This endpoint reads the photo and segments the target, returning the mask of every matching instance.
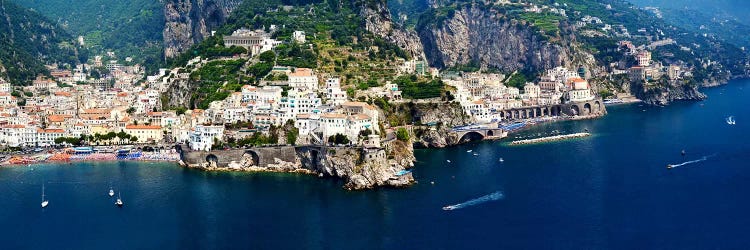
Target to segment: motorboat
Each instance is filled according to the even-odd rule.
[[[447,206],[444,206],[442,209],[446,211],[448,211],[453,210],[457,208],[455,205],[451,205]]]
[[[110,186],[110,189],[108,193],[109,196],[112,197],[114,196],[114,191]]]
[[[726,123],[730,125],[735,125],[736,123],[736,122],[733,116],[730,116],[726,118]]]
[[[504,159],[503,158],[499,158],[499,162],[504,162]]]

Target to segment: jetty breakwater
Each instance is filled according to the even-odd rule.
[[[572,134],[560,135],[545,137],[530,139],[520,140],[511,142],[509,145],[523,145],[539,143],[557,141],[570,139],[587,137],[591,135],[590,133],[576,133]]]

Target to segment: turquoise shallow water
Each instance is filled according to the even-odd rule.
[[[484,142],[437,150],[418,150],[414,175],[420,184],[408,189],[386,189],[362,192],[350,192],[341,189],[343,182],[304,175],[257,173],[210,173],[180,168],[172,164],[130,162],[35,166],[33,170],[25,168],[0,168],[0,249],[144,249],[362,249],[551,248],[555,249],[648,248],[676,249],[745,248],[750,242],[744,235],[750,224],[746,213],[750,208],[746,190],[750,190],[750,150],[746,145],[750,120],[750,81],[743,80],[705,91],[711,96],[708,101],[677,103],[667,107],[644,107],[637,104],[609,107],[609,116],[596,120],[550,123],[522,132],[520,136],[535,135],[553,130],[571,133],[587,129],[595,135],[588,138],[526,146],[505,146],[503,142]],[[121,193],[126,206],[119,210],[106,194],[110,182]],[[45,210],[39,208],[42,181],[46,183],[50,206]],[[705,160],[668,170],[664,166],[700,159],[712,155]],[[460,209],[445,212],[440,207],[463,203]],[[732,127],[723,120],[731,114],[738,123]],[[491,195],[499,190],[502,196]],[[679,155],[684,148],[687,156]]]

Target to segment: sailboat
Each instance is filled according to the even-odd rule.
[[[119,191],[118,193],[118,197],[115,203],[115,205],[119,206],[117,207],[122,207],[124,203],[122,202]]]
[[[44,185],[43,183],[42,192],[42,198],[41,207],[43,208],[47,207],[49,203],[48,200],[45,199],[45,195],[44,190],[45,190]]]

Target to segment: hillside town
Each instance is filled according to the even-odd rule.
[[[273,79],[252,85],[245,84],[222,100],[213,101],[205,108],[163,110],[163,94],[173,85],[190,80],[191,73],[216,60],[227,60],[239,57],[252,58],[283,43],[306,43],[305,33],[301,31],[294,32],[291,41],[278,41],[262,30],[241,29],[223,38],[226,45],[246,48],[247,54],[210,60],[199,57],[190,60],[186,66],[160,70],[154,75],[147,76],[140,65],[125,66],[115,59],[104,61],[101,56],[95,57],[90,64],[81,64],[70,70],[59,70],[56,65],[49,65],[51,78],[40,75],[30,86],[14,87],[7,81],[0,82],[0,142],[9,147],[50,147],[54,146],[135,144],[164,145],[184,143],[194,150],[210,150],[223,146],[225,141],[238,141],[284,127],[286,140],[275,138],[265,144],[340,144],[355,145],[364,143],[371,134],[385,136],[395,130],[382,121],[382,111],[368,100],[379,98],[395,103],[415,101],[404,99],[398,85],[390,82],[357,92],[358,101],[344,89],[341,76],[322,74],[313,69],[274,65],[269,74]],[[589,104],[584,112],[577,106],[555,113],[541,107],[588,102],[600,98],[589,82],[586,70],[558,67],[545,71],[538,80],[526,83],[520,88],[506,85],[510,77],[497,73],[467,72],[440,72],[419,60],[400,60],[399,75],[417,75],[442,79],[465,113],[481,124],[497,124],[545,116],[562,115],[576,116],[591,113]],[[608,75],[626,74],[632,79],[649,81],[667,75],[671,80],[689,76],[690,72],[676,65],[665,66],[653,61],[647,48],[634,46],[631,42],[623,40],[617,49],[626,57],[632,57],[637,65],[624,69],[619,65],[612,65]],[[509,112],[525,108],[540,108],[530,113]],[[442,102],[438,100],[418,100],[424,102]]]

